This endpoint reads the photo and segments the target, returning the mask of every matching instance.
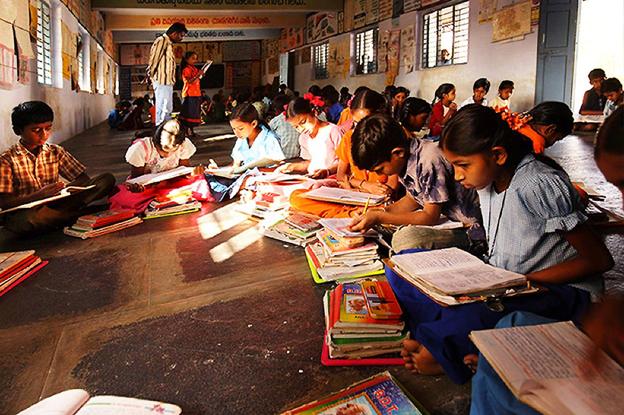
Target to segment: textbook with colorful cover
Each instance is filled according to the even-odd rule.
[[[319,187],[319,188],[311,190],[303,194],[303,196],[314,200],[360,206],[377,206],[382,204],[387,200],[387,196],[371,194],[333,187]]]
[[[520,400],[540,412],[549,415],[570,415],[575,414],[598,415],[621,415],[624,407],[624,368],[619,365],[605,353],[601,351],[602,364],[600,369],[593,369],[589,363],[589,354],[593,347],[591,340],[570,321],[528,326],[521,326],[471,332],[470,337],[480,351],[514,395]]]
[[[20,412],[18,415],[115,415],[119,414],[128,415],[178,415],[183,412],[180,407],[172,404],[134,398],[114,396],[100,396],[90,397],[87,391],[79,389],[71,389],[51,396]]]
[[[171,216],[189,213],[198,212],[202,207],[202,203],[192,199],[193,200],[187,203],[170,205],[170,206],[162,208],[156,208],[150,205],[144,213],[144,219],[151,219]]]
[[[457,248],[448,248],[439,250],[425,251],[395,255],[385,263],[396,273],[439,304],[447,306],[457,305],[477,301],[484,301],[493,296],[509,296],[537,292],[537,288],[531,286],[524,275],[488,265],[476,257]]]
[[[36,273],[45,266],[48,262],[43,260],[35,254],[34,250],[11,252],[0,253],[0,296],[2,296],[23,281]]]
[[[382,415],[427,415],[426,410],[409,396],[398,382],[390,373],[386,371],[354,384],[331,395],[282,413],[282,415],[328,415],[351,414]]]
[[[75,228],[75,225],[70,226],[63,229],[64,234],[74,237],[85,239],[96,237],[122,230],[134,226],[143,222],[140,217],[132,217],[132,218],[105,226],[91,229],[79,226]]]
[[[369,276],[384,274],[383,264],[379,259],[377,252],[369,252],[355,257],[342,255],[337,257],[333,257],[327,254],[321,244],[313,241],[306,246],[305,250],[306,256],[313,280],[319,284],[334,281],[358,279]]]
[[[285,220],[281,219],[276,223],[272,223],[269,225],[262,227],[261,231],[264,236],[284,242],[304,247],[316,239],[316,231],[303,231],[293,226]]]
[[[90,185],[85,187],[77,186],[68,186],[60,190],[60,192],[56,195],[52,196],[42,199],[23,204],[18,206],[7,209],[0,209],[0,215],[11,212],[23,209],[28,209],[42,205],[61,199],[65,198],[74,194],[82,191],[91,189],[95,187],[95,185]]]

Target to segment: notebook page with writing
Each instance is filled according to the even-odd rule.
[[[171,179],[183,176],[193,173],[193,167],[185,166],[179,166],[177,168],[158,173],[152,173],[139,176],[132,179],[127,180],[127,183],[136,184],[147,185],[152,184]]]
[[[587,361],[589,347],[591,340],[570,322],[548,324],[479,331],[472,332],[470,336],[475,344],[516,396],[521,400],[541,411],[552,414],[571,413],[603,414],[620,413],[624,405],[624,369],[605,355],[605,365],[589,379],[581,375],[581,365]],[[600,397],[605,395],[606,390],[610,395],[609,403],[605,402]]]
[[[331,202],[347,204],[360,205],[364,206],[367,202],[371,206],[375,206],[381,204],[387,198],[384,196],[378,195],[354,191],[333,187],[327,187],[323,186],[312,190],[304,194],[305,197],[317,200],[331,201]]]

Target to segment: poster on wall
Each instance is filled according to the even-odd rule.
[[[540,5],[541,1],[539,0],[532,0],[531,13],[531,25],[534,26],[538,26],[539,24],[540,12]]]
[[[38,15],[38,8],[36,0],[29,0],[29,31],[31,39],[34,41],[37,39]]]
[[[338,73],[344,78],[348,77],[350,73],[350,65],[351,61],[350,48],[350,40],[348,36],[339,41],[337,47],[337,51],[336,64]]]
[[[479,0],[479,8],[478,19],[479,23],[483,23],[488,22],[492,19],[492,15],[496,12],[498,5],[498,0]]]
[[[301,63],[303,64],[312,62],[311,61],[311,47],[308,46],[308,47],[303,48],[301,51]]]
[[[366,25],[366,16],[367,0],[354,0],[353,5],[353,28],[355,29],[363,27]]]
[[[217,42],[206,42],[202,44],[203,46],[203,57],[204,61],[212,60],[215,63],[221,63],[222,61],[221,44]]]
[[[387,70],[387,62],[388,46],[390,38],[390,31],[386,30],[380,32],[379,37],[378,50],[377,55],[378,63],[377,61],[378,69],[378,73],[385,73]]]
[[[225,42],[221,44],[222,61],[239,61],[244,58],[244,60],[261,60],[261,46],[259,41],[234,41],[230,42]],[[279,40],[277,40],[275,47],[279,55]]]
[[[198,62],[205,62],[204,58],[203,57],[203,42],[188,42],[187,44],[187,48],[186,53],[193,52],[198,55],[197,56]]]
[[[401,30],[393,30],[390,32],[390,36],[388,44],[387,59],[386,81],[386,85],[393,85],[397,76],[399,72],[399,64],[400,42]]]
[[[327,69],[328,77],[331,79],[337,77],[337,45],[334,39],[330,39],[328,47]]]
[[[373,24],[379,21],[379,7],[380,5],[379,0],[367,0],[366,5],[366,25]]]
[[[401,30],[401,59],[405,74],[406,73],[411,73],[414,69],[414,63],[416,50],[415,49],[415,40],[414,27],[415,26],[411,25],[406,27]]]
[[[403,5],[403,13],[407,13],[410,12],[415,11],[421,8],[421,4],[420,0],[404,0]]]
[[[353,25],[354,1],[356,0],[344,0],[344,32],[348,32],[352,30],[353,30]]]
[[[128,66],[137,65],[147,65],[149,62],[149,56],[151,45],[149,44],[122,44],[120,47],[120,64]]]
[[[337,20],[336,13],[321,12],[308,17],[307,19],[306,30],[307,42],[312,43],[327,38],[336,34],[337,32]]]
[[[267,74],[274,74],[279,72],[279,56],[271,56],[267,61]]]
[[[521,37],[531,32],[531,4],[529,0],[525,2],[516,4],[504,8],[496,12],[492,17],[492,41],[494,42]]]
[[[379,0],[379,20],[382,21],[393,17],[393,0]]]
[[[173,53],[177,64],[181,64],[180,63],[183,57],[186,52],[187,44],[185,43],[175,43],[173,46]]]

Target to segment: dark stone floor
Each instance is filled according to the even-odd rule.
[[[92,394],[112,394],[162,400],[180,405],[186,414],[272,414],[316,398],[387,368],[325,368],[319,362],[323,325],[321,302],[322,289],[311,281],[302,249],[259,237],[253,222],[224,205],[205,205],[200,213],[150,220],[134,228],[88,241],[67,237],[59,232],[28,240],[14,240],[0,230],[1,250],[34,249],[51,264],[0,300],[0,414],[12,414],[43,397],[70,388],[84,388]],[[132,134],[113,132],[101,125],[67,141],[63,144],[89,167],[91,175],[111,170],[120,181],[129,172],[123,158]],[[469,406],[469,385],[457,386],[444,377],[413,376],[400,368],[390,369],[419,401],[434,414],[466,414]],[[575,179],[582,179],[607,194],[611,205],[622,206],[615,188],[605,184],[591,157],[591,138],[569,137],[551,151]],[[194,160],[227,163],[232,139],[195,140],[199,151]],[[622,290],[624,278],[621,266],[608,274],[607,289]],[[608,235],[608,243],[617,261],[622,265],[622,236]],[[232,133],[227,125],[203,127],[198,132],[209,137]]]

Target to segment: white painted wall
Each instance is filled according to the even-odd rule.
[[[62,79],[62,69],[58,60],[53,60],[53,84],[60,86],[44,86],[37,83],[36,68],[36,60],[30,60],[29,73],[30,82],[26,85],[15,82],[12,90],[0,90],[0,131],[4,131],[0,138],[0,152],[5,150],[18,140],[11,127],[10,115],[13,107],[22,102],[32,100],[40,100],[49,104],[55,112],[54,132],[50,142],[59,143],[105,120],[109,111],[115,106],[115,97],[111,94],[101,94],[82,91],[76,92],[71,90],[70,81]],[[74,32],[78,31],[78,21],[65,6],[59,4],[57,9],[60,19]],[[54,49],[60,50],[60,39],[53,39],[53,58],[55,54]],[[86,37],[85,39],[86,44],[90,42]]]
[[[429,69],[418,70],[406,75],[402,66],[394,84],[407,87],[413,96],[419,96],[429,101],[433,100],[435,90],[441,83],[450,82],[456,85],[458,103],[472,95],[472,84],[477,78],[487,77],[493,85],[487,98],[495,98],[498,85],[504,78],[514,80],[516,88],[511,100],[513,111],[523,111],[531,108],[534,104],[537,58],[537,31],[526,36],[524,40],[504,43],[491,43],[492,28],[490,23],[478,24],[479,0],[470,0],[469,46],[468,63]],[[343,86],[347,86],[353,91],[358,85],[365,85],[376,90],[382,90],[385,86],[385,74],[376,74],[324,80],[312,80],[311,63],[297,66],[295,72],[295,88],[303,93],[315,82],[321,86],[331,83],[338,89]],[[401,16],[394,21],[388,20],[379,23],[379,31],[399,29],[415,23],[417,36],[416,63],[420,61],[421,14],[413,12]]]

